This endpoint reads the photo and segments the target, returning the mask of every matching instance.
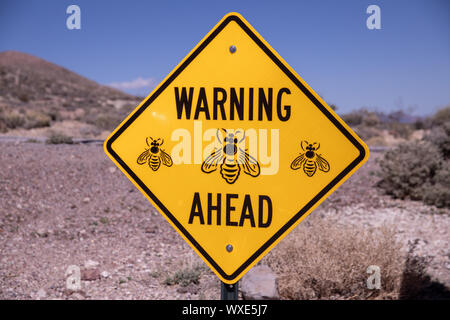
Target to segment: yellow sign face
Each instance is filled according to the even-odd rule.
[[[355,134],[238,13],[231,13],[224,17],[189,54],[105,141],[105,152],[191,246],[224,283],[235,283],[316,207],[367,160],[369,154],[367,146]]]

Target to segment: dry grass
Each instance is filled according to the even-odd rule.
[[[265,261],[278,275],[278,285],[281,297],[285,299],[395,299],[399,297],[405,257],[401,253],[399,244],[395,240],[394,232],[386,227],[369,230],[359,227],[339,226],[330,222],[325,221],[319,217],[313,217],[296,229],[267,256]],[[379,266],[381,271],[381,290],[367,289],[367,280],[370,274],[366,273],[370,265]]]

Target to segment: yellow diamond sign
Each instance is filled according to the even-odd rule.
[[[238,13],[231,13],[223,18],[188,55],[105,141],[105,151],[115,163],[224,282],[233,284],[368,159],[368,148],[355,134]]]

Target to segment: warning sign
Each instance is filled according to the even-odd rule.
[[[366,146],[354,133],[239,14],[231,13],[223,18],[188,55],[106,140],[105,151],[126,175],[224,282],[233,284],[368,159],[369,152]]]

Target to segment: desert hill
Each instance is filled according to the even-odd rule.
[[[102,130],[109,130],[128,114],[139,101],[136,97],[107,86],[101,85],[65,68],[45,60],[22,52],[12,51],[0,52],[0,131],[4,132],[19,128],[30,129],[49,126],[55,122],[68,121],[76,121],[90,124]]]

